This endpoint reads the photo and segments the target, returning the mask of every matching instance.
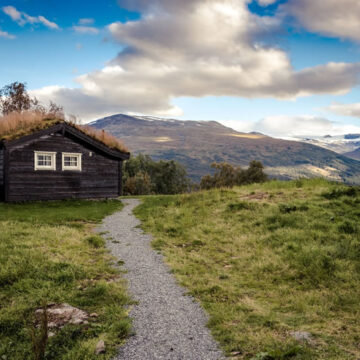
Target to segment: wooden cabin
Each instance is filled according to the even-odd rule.
[[[0,199],[6,202],[35,201],[42,200],[103,198],[114,198],[122,194],[122,167],[123,161],[129,159],[130,154],[115,147],[111,147],[95,137],[88,134],[78,126],[74,126],[65,122],[60,122],[43,129],[9,140],[1,140],[0,145]]]

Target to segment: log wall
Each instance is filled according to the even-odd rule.
[[[9,161],[7,178],[6,201],[52,200],[78,198],[110,198],[117,197],[121,190],[119,182],[119,160],[112,158],[101,153],[96,149],[91,148],[88,144],[80,143],[75,139],[61,133],[57,133],[44,136],[28,144],[19,145],[8,149],[9,153],[8,157]],[[56,152],[56,171],[46,170],[34,170],[34,151],[45,151]],[[82,153],[82,171],[62,171],[62,152],[77,153]]]

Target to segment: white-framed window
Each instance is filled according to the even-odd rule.
[[[67,170],[80,171],[82,170],[82,154],[80,153],[62,153],[62,169],[63,171]]]
[[[56,169],[56,152],[52,152],[34,151],[34,169],[37,170],[51,170],[55,171]]]

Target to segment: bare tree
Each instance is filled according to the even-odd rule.
[[[8,85],[7,85],[0,89],[0,111],[2,115],[6,115],[13,112],[20,112],[31,110],[41,114],[47,117],[62,119],[66,118],[62,107],[51,101],[48,107],[41,104],[36,97],[31,98],[27,91],[25,83],[18,82],[14,82]]]
[[[3,87],[0,91],[0,109],[3,115],[6,115],[12,112],[20,112],[25,110],[29,110],[32,106],[33,102],[26,90],[26,84],[19,82],[14,82],[10,84]]]

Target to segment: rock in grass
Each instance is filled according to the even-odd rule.
[[[86,324],[89,317],[88,313],[82,310],[65,303],[61,304],[50,304],[47,306],[48,326],[49,329],[56,328],[60,329],[67,324],[73,324],[75,325]],[[41,315],[44,310],[42,309],[38,309],[34,312],[38,322],[40,322]]]
[[[312,337],[311,333],[304,331],[294,331],[290,333],[293,338],[297,341],[304,343],[309,343],[312,341]]]
[[[99,340],[99,341],[96,346],[95,353],[97,355],[104,353],[105,353],[106,347],[105,349],[105,344],[103,340]]]

